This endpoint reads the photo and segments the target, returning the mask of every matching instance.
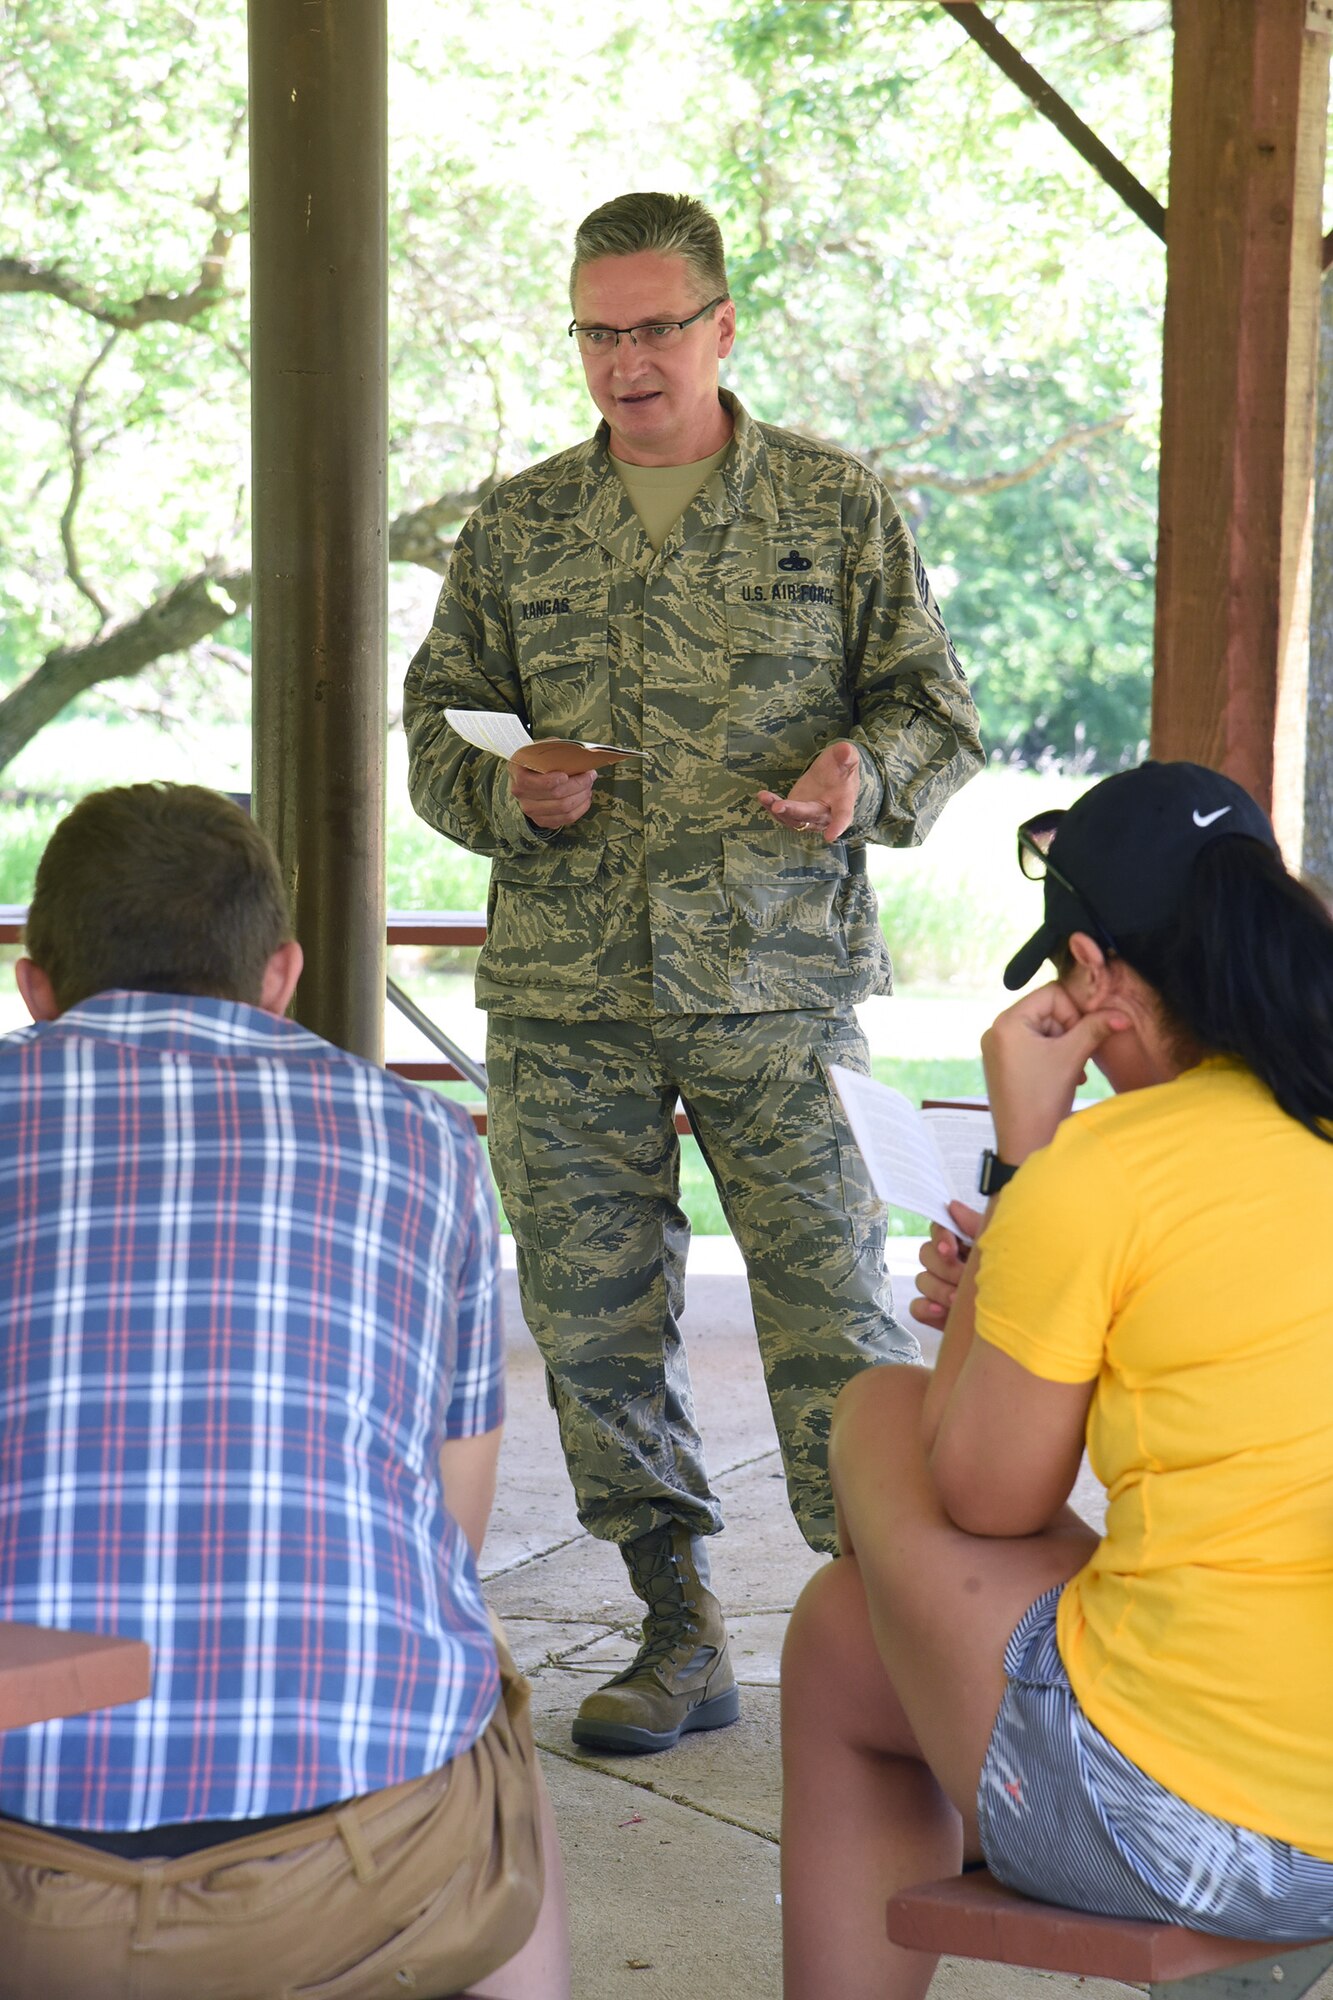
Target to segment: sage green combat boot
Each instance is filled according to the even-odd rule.
[[[656,1529],[621,1546],[633,1589],[646,1606],[642,1644],[632,1664],[584,1701],[572,1728],[573,1740],[581,1746],[622,1754],[660,1751],[674,1746],[682,1733],[725,1726],[738,1719],[739,1702],[720,1605],[707,1587],[707,1561],[702,1540],[678,1525]]]

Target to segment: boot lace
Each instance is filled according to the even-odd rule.
[[[687,1646],[692,1653],[698,1644],[697,1602],[690,1597],[676,1552],[669,1542],[635,1576],[647,1609],[647,1632],[629,1668],[616,1678],[622,1680],[665,1663]]]

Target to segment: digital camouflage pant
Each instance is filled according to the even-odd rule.
[[[650,1025],[615,1021],[575,1024],[492,1015],[487,1048],[490,1153],[497,1184],[514,1235],[523,1312],[544,1359],[580,1518],[591,1534],[621,1543],[673,1521],[706,1536],[722,1527],[720,1504],[708,1485],[679,1325],[689,1225],[679,1206],[679,1152],[673,1121],[679,1094],[746,1262],[758,1340],[794,1515],[810,1546],[827,1552],[837,1546],[826,1455],[832,1405],[844,1382],[868,1364],[919,1360],[917,1341],[895,1321],[885,1262],[885,1219],[826,1072],[830,1061],[867,1072],[867,1045],[853,1014],[786,1013],[661,1017]]]

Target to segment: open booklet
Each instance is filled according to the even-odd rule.
[[[894,1206],[924,1216],[959,1235],[963,1234],[949,1212],[949,1200],[961,1200],[974,1209],[979,1205],[978,1179],[982,1151],[995,1146],[994,1126],[988,1108],[916,1108],[901,1092],[835,1063],[828,1068],[879,1198]]]
[[[507,760],[522,750],[526,767],[540,771],[558,770],[572,774],[601,767],[643,755],[639,750],[562,738],[545,738],[535,741],[517,715],[507,711],[445,709],[448,725],[469,744]]]

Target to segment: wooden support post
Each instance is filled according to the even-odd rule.
[[[297,1019],[326,1038],[373,1060],[382,1060],[385,981],[384,786],[386,722],[387,438],[387,0],[250,0],[252,254],[254,637],[253,730],[255,815],[276,847],[307,962],[293,1008]]]
[[[1316,426],[1313,551],[1310,620],[1309,682],[1307,704],[1306,764],[1302,866],[1329,892],[1333,892],[1333,277],[1326,276],[1322,284]]]
[[[1163,387],[1161,499],[1153,718],[1153,754],[1208,763],[1227,771],[1273,811],[1289,860],[1300,851],[1321,230],[1329,56],[1328,9],[1302,0],[1176,0]]]

